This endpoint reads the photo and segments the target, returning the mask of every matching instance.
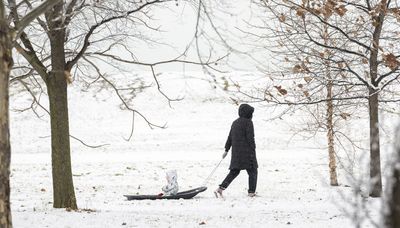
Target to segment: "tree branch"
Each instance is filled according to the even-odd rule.
[[[105,19],[94,25],[90,28],[84,39],[84,42],[82,47],[76,56],[71,60],[66,63],[66,70],[71,70],[72,68],[84,54],[89,46],[90,46],[90,42],[89,40],[92,35],[97,28],[109,22],[119,19],[125,18],[134,13],[138,12],[144,8],[148,6],[153,4],[165,2],[164,0],[156,0],[148,2],[133,10],[129,11],[122,15],[115,16]]]
[[[134,125],[134,118],[135,114],[138,114],[148,125],[152,130],[154,128],[152,127],[162,128],[162,129],[166,128],[166,124],[162,125],[164,126],[154,124],[147,119],[144,115],[135,109],[131,108],[122,96],[119,89],[109,80],[103,75],[98,67],[93,62],[88,59],[84,57],[82,57],[85,61],[89,63],[97,72],[99,76],[100,77],[108,84],[112,87],[118,97],[126,109],[132,112],[133,116],[132,121],[132,128],[131,133],[128,139],[125,140],[129,141],[131,138]]]
[[[18,24],[15,25],[16,34],[14,39],[18,39],[18,38],[26,27],[34,20],[40,15],[46,11],[60,2],[62,1],[60,0],[47,0],[29,12],[29,13],[19,20]]]
[[[39,59],[35,53],[34,50],[26,50],[22,47],[16,42],[15,41],[14,45],[16,49],[31,65],[35,70],[42,78],[45,82],[47,82],[48,74],[47,69]],[[30,47],[33,49],[31,45]]]

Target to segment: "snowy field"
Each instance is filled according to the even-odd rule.
[[[133,104],[154,123],[162,124],[167,123],[167,129],[149,129],[144,121],[137,117],[133,137],[130,142],[123,140],[130,135],[131,113],[119,109],[119,102],[111,90],[98,91],[94,89],[84,92],[74,85],[69,88],[71,134],[91,145],[109,144],[97,149],[89,148],[72,139],[72,162],[78,207],[82,210],[69,212],[64,209],[53,209],[50,154],[49,122],[45,112],[40,120],[30,111],[20,113],[15,111],[11,112],[12,128],[12,158],[11,197],[14,226],[19,228],[30,227],[198,227],[305,227],[309,228],[354,227],[351,218],[355,216],[353,207],[354,193],[344,171],[340,169],[339,178],[341,186],[333,188],[328,183],[327,151],[323,147],[325,137],[306,141],[300,137],[291,137],[290,124],[296,117],[286,121],[267,121],[271,111],[256,106],[254,120],[259,168],[258,197],[247,198],[247,173],[243,171],[226,191],[224,200],[214,198],[213,191],[228,173],[229,156],[223,162],[209,182],[207,191],[190,200],[126,201],[123,194],[158,194],[165,183],[165,172],[170,169],[176,169],[181,190],[199,187],[220,160],[230,125],[237,115],[237,107],[223,93],[213,90],[207,83],[191,79],[185,82],[173,82],[163,85],[167,94],[186,96],[183,101],[172,103],[172,109],[168,107],[168,102],[152,87],[137,97]],[[373,227],[372,223],[379,220],[380,199],[365,198],[363,201],[367,206],[372,221],[365,220],[361,227]],[[14,110],[29,107],[31,100],[29,95],[12,96],[12,106]],[[47,102],[43,97],[43,105]]]

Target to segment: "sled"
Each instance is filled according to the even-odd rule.
[[[175,195],[167,195],[169,196],[161,195],[124,195],[127,199],[128,200],[150,200],[167,199],[171,199],[175,200],[180,199],[190,199],[197,195],[198,194],[207,190],[207,187],[200,187],[198,188],[197,188],[185,191],[179,192]]]

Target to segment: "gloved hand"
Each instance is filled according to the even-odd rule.
[[[229,151],[225,151],[222,156],[223,159],[227,156],[228,152]]]

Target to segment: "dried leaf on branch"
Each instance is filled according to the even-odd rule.
[[[285,95],[288,93],[286,89],[284,89],[280,86],[274,86],[278,91],[280,94],[284,96]]]
[[[383,54],[383,62],[385,65],[386,66],[392,70],[393,70],[397,69],[400,63],[397,59],[395,55],[391,53],[387,54]]]

